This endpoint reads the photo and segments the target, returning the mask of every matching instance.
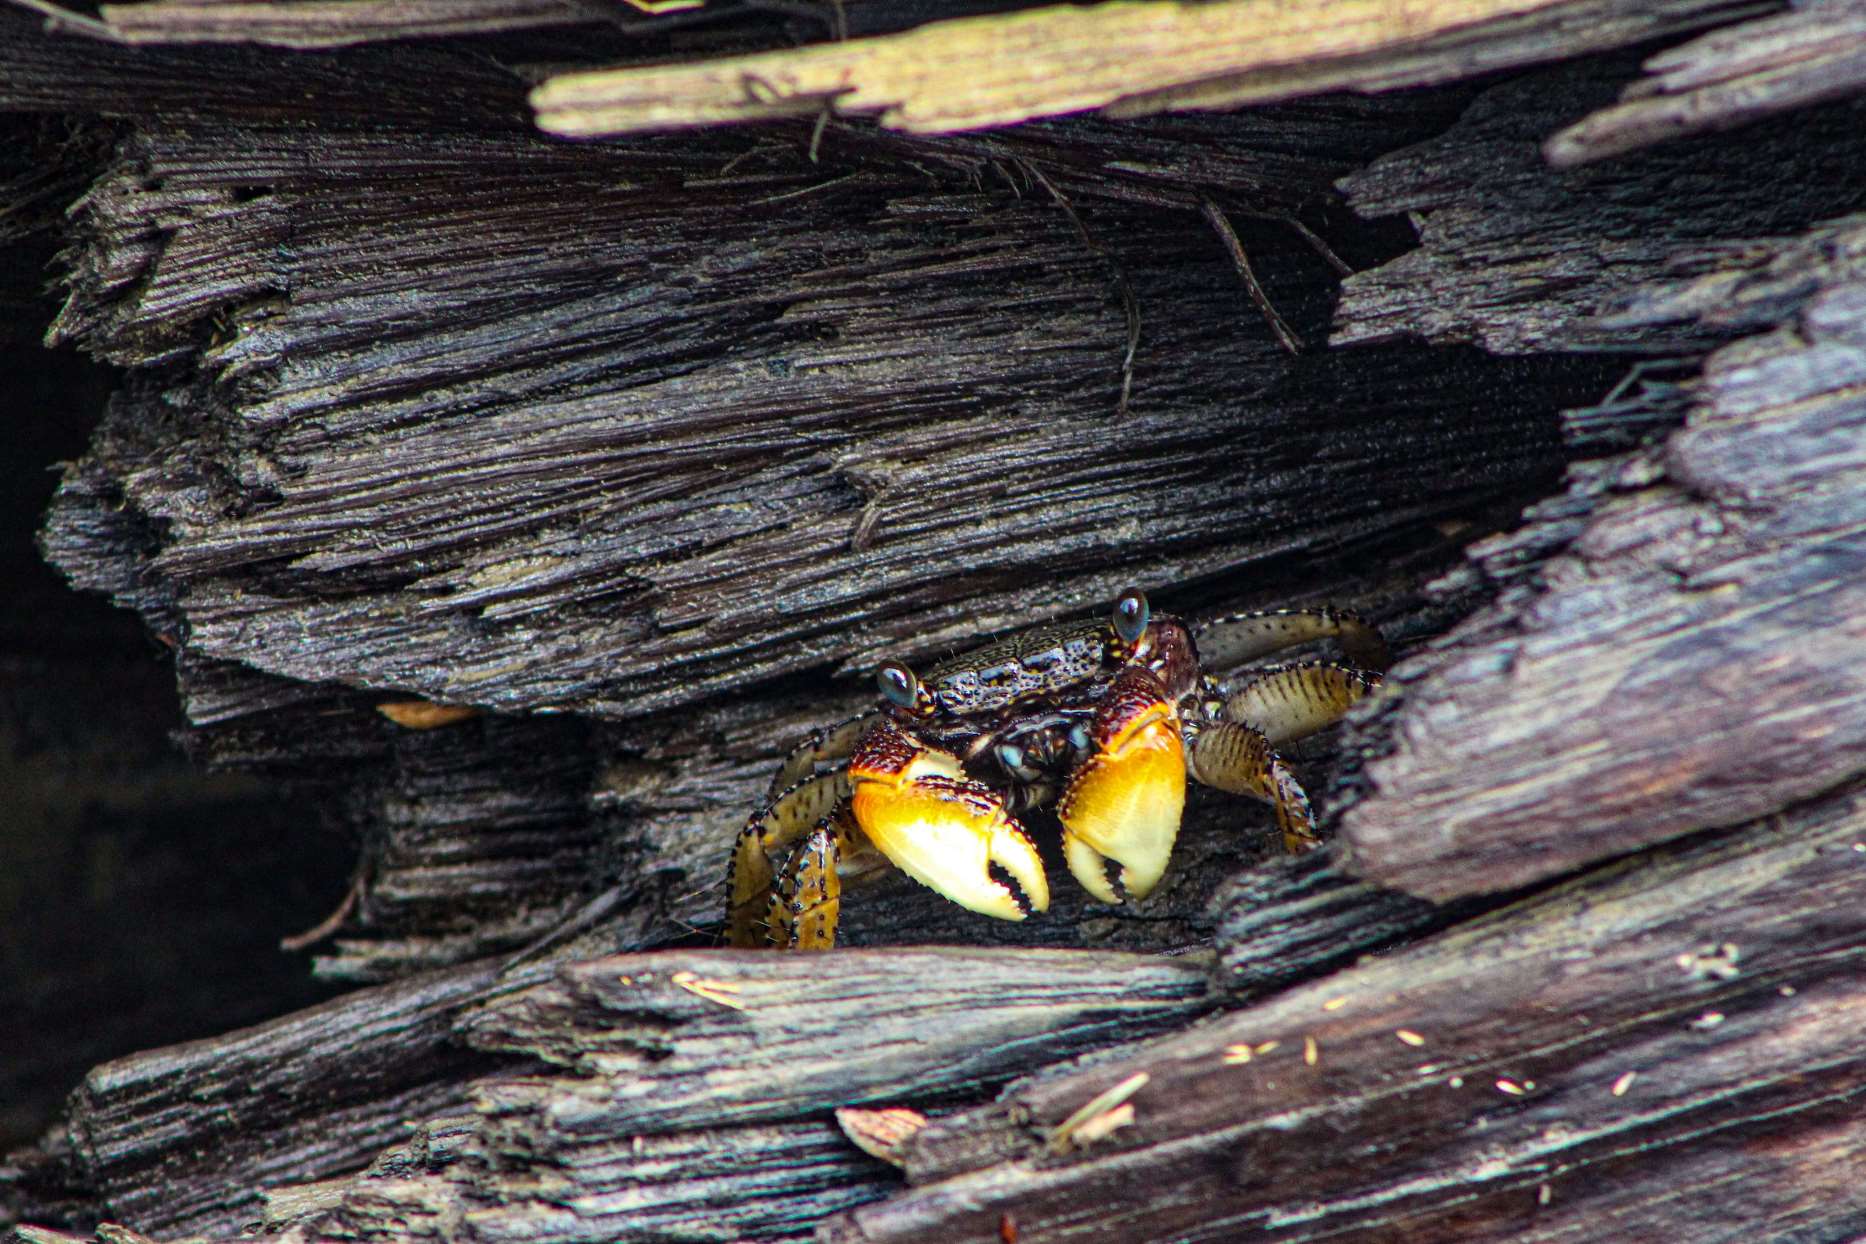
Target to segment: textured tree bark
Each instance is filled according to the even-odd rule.
[[[82,1082],[62,1123],[0,1166],[0,1219],[105,1238],[547,1242],[628,1239],[1565,1239],[1677,1234],[1840,1241],[1866,1229],[1859,960],[1866,943],[1861,481],[1866,305],[1851,9],[1814,6],[1648,60],[1654,88],[1631,61],[1573,56],[1755,13],[1724,3],[1436,5],[1403,33],[1352,2],[1290,24],[1287,44],[1212,40],[1210,75],[1180,36],[1282,10],[1132,5],[950,16],[881,0],[815,13],[647,5],[612,27],[546,4],[213,6],[169,0],[53,22],[0,11],[0,108],[83,120],[35,128],[0,182],[0,240],[47,246],[56,202],[67,296],[50,334],[125,369],[88,452],[67,467],[40,540],[68,578],[136,610],[174,656],[190,751],[210,765],[288,780],[361,842],[315,963],[350,993],[240,1031],[107,1061]],[[1299,861],[1274,857],[1263,810],[1195,791],[1166,882],[1145,903],[1104,909],[1063,880],[1045,920],[982,922],[898,876],[850,890],[840,952],[793,958],[711,950],[727,846],[792,739],[867,702],[860,677],[881,656],[931,660],[983,634],[1095,611],[1130,581],[1182,613],[1333,601],[1377,617],[1405,660],[1342,734],[1293,749],[1336,841]],[[619,60],[628,92],[660,81],[653,127],[789,113],[800,121],[575,145],[539,133],[533,82]],[[922,1111],[897,1169],[858,1150],[836,1122],[841,1107]],[[1170,114],[1345,86],[1374,91],[1562,59],[1517,80]],[[1034,22],[1099,77],[1045,76],[1010,36]],[[1013,104],[1023,118],[1094,106],[1109,112],[967,133]],[[1110,45],[1109,24],[1141,19],[1181,42]],[[926,77],[893,78],[905,46],[936,48]],[[1732,135],[1719,130],[1806,100],[1825,101]],[[1643,150],[1679,115],[1698,136]]]

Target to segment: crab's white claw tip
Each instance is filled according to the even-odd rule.
[[[1066,831],[1063,840],[1064,855],[1068,868],[1080,885],[1098,901],[1108,904],[1119,904],[1122,898],[1108,877],[1104,855],[1080,837]]]
[[[991,841],[989,858],[1014,879],[1022,891],[1030,911],[1046,912],[1050,903],[1050,895],[1045,872],[1038,852],[1027,836],[1013,824],[1001,823],[994,832]]]

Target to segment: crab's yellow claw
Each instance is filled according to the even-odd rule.
[[[1123,901],[1108,876],[1107,859],[1120,863],[1120,886],[1128,898],[1145,898],[1166,871],[1180,823],[1185,800],[1186,770],[1180,724],[1175,707],[1163,697],[1157,681],[1145,669],[1123,673],[1097,713],[1093,737],[1098,749],[1073,772],[1058,807],[1066,862],[1081,886],[1105,904]]]
[[[1050,893],[1039,855],[998,794],[982,784],[961,778],[957,759],[919,744],[891,725],[874,730],[851,762],[852,813],[868,841],[902,872],[969,910],[1005,920],[1022,920],[1029,911],[1047,911]],[[990,875],[994,863],[1019,885],[1024,899]]]

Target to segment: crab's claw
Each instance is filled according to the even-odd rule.
[[[1107,904],[1123,901],[1108,875],[1108,859],[1119,862],[1121,888],[1129,898],[1142,898],[1152,891],[1166,869],[1179,828],[1185,800],[1186,772],[1179,717],[1156,677],[1137,666],[1120,674],[1097,712],[1091,738],[1096,750],[1073,771],[1058,806],[1066,863],[1086,891]]]
[[[890,722],[871,729],[851,761],[852,812],[870,843],[904,873],[967,909],[1000,919],[1021,920],[1030,912],[1048,910],[1048,884],[1038,853],[999,795],[984,785],[963,778],[958,759],[918,743]],[[1017,883],[1023,898],[990,874],[994,864]]]

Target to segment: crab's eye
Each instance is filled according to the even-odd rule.
[[[1116,601],[1113,612],[1112,621],[1115,631],[1122,643],[1131,647],[1137,643],[1147,627],[1150,619],[1150,609],[1146,596],[1139,589],[1131,588],[1123,592]]]
[[[918,699],[919,683],[915,675],[903,665],[895,662],[886,662],[877,670],[877,685],[882,696],[897,706],[910,709],[915,707]]]

